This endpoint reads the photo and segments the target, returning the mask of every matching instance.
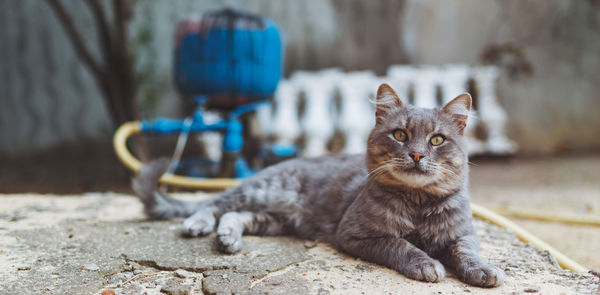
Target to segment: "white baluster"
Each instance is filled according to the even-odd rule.
[[[414,78],[416,75],[417,69],[412,66],[398,65],[394,65],[389,68],[387,72],[387,77],[385,77],[385,82],[389,84],[396,92],[403,102],[408,103],[410,89],[410,85],[414,82]]]
[[[279,84],[274,97],[276,104],[275,113],[273,117],[271,132],[276,135],[277,141],[278,143],[288,145],[293,145],[295,140],[300,134],[300,127],[297,112],[298,94],[298,90],[294,84],[288,80],[282,80]]]
[[[203,144],[206,151],[207,157],[211,160],[217,162],[221,160],[222,156],[222,147],[223,137],[221,133],[217,132],[201,132],[199,138],[199,139]],[[215,124],[221,120],[221,116],[216,112],[209,111],[205,111],[203,115],[203,119],[206,124]]]
[[[305,113],[301,123],[303,129],[306,135],[306,145],[302,155],[307,156],[317,156],[327,154],[326,144],[333,134],[334,130],[332,109],[333,99],[336,87],[336,79],[340,74],[339,70],[332,69],[323,71],[316,73],[302,72],[298,72],[292,76],[291,80],[300,88],[304,91],[306,102]]]
[[[439,78],[442,91],[442,100],[444,105],[462,93],[466,93],[468,86],[468,80],[471,74],[471,70],[468,66],[464,65],[452,64],[454,65],[445,65],[443,73]],[[468,118],[465,133],[469,133],[477,123],[477,115],[472,107],[471,114]]]
[[[374,85],[376,80],[375,75],[371,72],[354,72],[343,76],[339,82],[339,88],[341,96],[341,112],[338,123],[340,129],[344,133],[346,141],[344,148],[344,153],[352,154],[365,152],[367,139],[371,129],[375,124],[375,119],[374,108],[369,102],[369,95],[376,89]]]
[[[459,94],[467,92],[468,85],[468,79],[470,78],[471,72],[470,68],[465,65],[453,64],[444,66],[443,75],[440,75],[440,83],[442,91],[443,103],[444,104],[448,103],[452,99],[459,95]]]
[[[487,127],[488,134],[487,147],[490,152],[503,154],[516,152],[517,145],[506,137],[504,131],[505,124],[507,119],[507,115],[498,102],[496,95],[496,82],[500,73],[498,68],[491,66],[476,68],[474,71],[474,79],[476,83],[478,91],[478,104],[480,119]]]
[[[256,111],[256,118],[260,127],[261,137],[266,138],[272,133],[273,125],[272,127],[273,118],[272,111],[273,113],[273,108],[272,104],[265,103],[258,107]]]
[[[454,64],[450,65],[446,65],[443,72],[444,74],[440,76],[440,83],[442,90],[443,103],[444,105],[460,94],[466,92],[468,87],[468,80],[472,73],[471,68],[465,65]],[[475,128],[478,123],[478,117],[477,110],[472,108],[467,120],[467,124],[465,129],[465,133],[467,137],[468,145],[470,154],[479,154],[485,152],[486,144],[482,141],[477,139],[473,133]]]
[[[217,162],[221,160],[222,154],[222,147],[223,137],[220,133],[216,132],[202,132],[201,135],[201,140],[204,144],[206,151],[207,157],[211,160]]]
[[[415,79],[415,100],[414,104],[419,107],[428,108],[434,108],[437,106],[436,97],[436,87],[438,82],[438,78],[440,74],[439,68],[431,66],[425,66],[418,69],[417,72],[418,73]]]

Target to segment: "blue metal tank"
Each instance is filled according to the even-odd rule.
[[[208,97],[207,107],[231,109],[241,105],[267,99],[272,97],[282,73],[282,39],[275,22],[268,18],[240,12],[229,9],[204,14],[199,18],[186,20],[179,24],[175,43],[175,55],[174,72],[175,84],[181,96],[188,99],[201,95]]]

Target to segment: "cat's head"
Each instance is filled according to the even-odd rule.
[[[371,132],[368,140],[367,159],[367,167],[372,178],[379,182],[392,185],[397,185],[424,190],[431,193],[440,195],[454,191],[465,185],[468,172],[468,160],[466,142],[464,135],[464,130],[471,105],[471,96],[467,93],[459,95],[440,109],[426,109],[404,104],[389,85],[383,83],[378,89],[376,101],[376,125]]]

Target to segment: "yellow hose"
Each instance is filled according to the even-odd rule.
[[[518,209],[510,208],[495,208],[494,211],[504,216],[509,216],[519,218],[535,220],[541,221],[556,222],[579,225],[583,225],[600,226],[600,218],[594,217],[589,214],[581,216],[572,214],[566,214],[554,212],[550,213],[535,211]]]
[[[539,249],[548,251],[552,255],[554,256],[561,267],[577,272],[587,272],[588,269],[574,261],[537,237],[513,222],[504,217],[476,204],[471,203],[471,207],[473,212],[473,216],[480,218],[503,228],[510,230],[522,241],[533,245]]]
[[[519,239],[526,243],[529,243],[542,250],[547,250],[550,254],[554,256],[561,267],[577,272],[586,272],[589,270],[577,263],[540,239],[506,218],[478,205],[471,203],[471,207],[473,212],[473,216],[483,219],[493,224],[512,231]],[[141,123],[138,121],[124,123],[115,133],[113,144],[117,155],[124,165],[136,173],[142,168],[143,164],[130,153],[126,145],[127,140],[130,136],[141,133]],[[206,179],[187,177],[171,174],[167,174],[160,178],[159,182],[164,184],[193,189],[206,189],[217,190],[237,186],[240,182],[239,180],[230,178],[216,178]]]
[[[132,122],[128,122],[119,127],[114,136],[113,145],[116,153],[118,157],[124,165],[136,173],[139,172],[143,165],[140,161],[131,154],[126,144],[129,137],[141,133],[141,124],[138,120]],[[239,180],[231,178],[214,178],[206,179],[182,176],[173,174],[165,174],[160,178],[159,182],[163,184],[186,188],[197,189],[220,190],[225,188],[237,186],[240,182]]]

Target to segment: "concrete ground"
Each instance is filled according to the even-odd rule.
[[[470,192],[472,200],[491,209],[518,209],[538,212],[567,214],[579,216],[592,216],[596,218],[600,218],[600,155],[587,155],[589,156],[529,159],[516,158],[491,161],[475,161],[471,168]],[[570,257],[589,268],[600,270],[600,227],[596,226],[570,225],[559,223],[537,221],[511,218],[524,228],[532,232]]]
[[[503,286],[492,289],[475,288],[457,281],[451,273],[441,283],[424,283],[410,280],[394,271],[349,257],[321,243],[296,239],[292,237],[244,237],[245,247],[241,254],[223,255],[215,250],[214,236],[191,239],[180,237],[179,221],[151,222],[144,219],[141,205],[135,198],[125,195],[89,193],[83,196],[0,195],[0,294],[98,294],[111,289],[120,294],[310,294],[599,294],[600,277],[592,273],[577,274],[559,269],[551,256],[519,241],[509,232],[479,220],[475,221],[482,244],[482,257],[506,271],[507,279]],[[489,207],[529,207],[545,210],[561,210],[597,214],[600,209],[599,198],[600,157],[570,159],[512,161],[476,162],[472,168],[471,189],[474,201]],[[600,228],[568,226],[527,221],[518,221],[575,259],[589,266],[597,264]],[[187,198],[211,197],[205,194],[181,196]]]

